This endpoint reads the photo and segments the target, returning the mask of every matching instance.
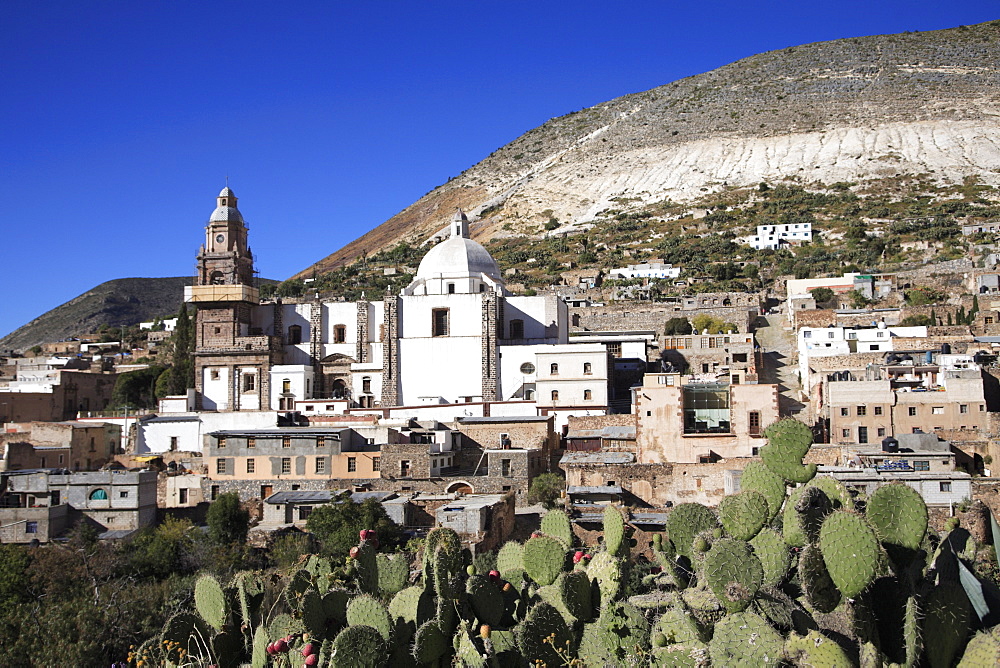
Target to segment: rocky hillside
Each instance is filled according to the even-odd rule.
[[[44,342],[51,342],[95,331],[104,324],[114,327],[132,325],[159,317],[167,317],[178,312],[183,299],[183,287],[192,284],[193,277],[172,277],[168,278],[129,278],[112,280],[101,284],[62,305],[51,310],[0,339],[0,351],[12,350],[23,350]]]
[[[789,181],[796,184],[880,181],[902,175],[917,175],[944,185],[960,184],[972,175],[985,185],[1000,185],[1000,20],[985,24],[930,32],[852,38],[789,48],[757,55],[705,73],[556,118],[526,133],[360,238],[298,275],[335,269],[398,242],[422,243],[442,228],[458,205],[480,218],[472,233],[479,240],[537,234],[546,222],[552,232],[586,229],[596,217],[625,201],[648,205],[663,201],[690,202],[712,193],[766,182]]]

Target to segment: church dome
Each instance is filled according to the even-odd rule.
[[[420,264],[416,275],[417,279],[473,277],[483,274],[497,281],[502,281],[498,266],[488,251],[480,244],[468,238],[468,220],[460,210],[452,221],[452,236],[435,246],[425,255]]]
[[[213,211],[209,222],[231,222],[244,223],[243,218],[237,207],[223,206],[219,206]]]
[[[234,192],[227,186],[220,192],[219,197],[231,197],[235,196]]]

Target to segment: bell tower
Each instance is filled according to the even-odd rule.
[[[195,285],[185,288],[185,299],[197,307],[195,322],[195,375],[196,407],[200,410],[267,410],[270,406],[269,370],[272,365],[280,362],[282,354],[279,337],[265,335],[253,326],[255,312],[259,305],[259,294],[254,282],[254,264],[247,238],[247,228],[232,190],[227,186],[217,196],[217,205],[207,224],[205,240],[198,253]]]

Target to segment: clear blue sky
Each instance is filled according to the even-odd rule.
[[[3,0],[0,4],[0,223],[4,251],[1,264],[0,336],[108,279],[127,277],[191,275],[204,226],[228,174],[250,228],[251,242],[262,277],[283,279],[341,247],[498,148],[549,118],[711,69],[758,52],[842,37],[946,28],[1000,18],[1000,8],[994,1],[784,1],[482,2],[276,2]]]

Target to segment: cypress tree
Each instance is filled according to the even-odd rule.
[[[170,378],[170,392],[174,395],[180,395],[185,394],[188,388],[194,386],[194,370],[192,356],[194,347],[193,324],[188,314],[186,303],[181,306],[174,334],[173,368]]]
[[[932,308],[930,315],[931,323],[932,326],[937,326],[938,324],[938,320],[937,318],[935,309]]]
[[[952,326],[953,324],[951,311],[947,313],[947,318],[946,322],[947,326]]]

